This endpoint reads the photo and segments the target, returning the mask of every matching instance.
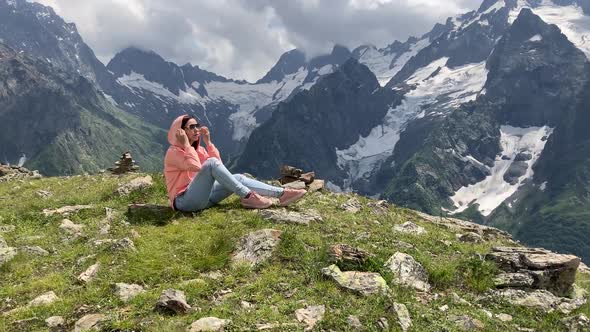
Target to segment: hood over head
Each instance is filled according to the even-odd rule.
[[[175,134],[178,129],[182,129],[182,124],[183,118],[188,116],[188,117],[196,119],[198,123],[198,119],[194,116],[188,115],[184,115],[178,116],[172,123],[169,130],[167,138],[170,145],[172,145],[182,147],[176,138]],[[193,143],[193,147],[195,147],[195,149],[199,146],[200,142],[200,137],[199,137],[196,142]]]

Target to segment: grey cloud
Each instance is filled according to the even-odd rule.
[[[128,46],[133,46],[153,50],[169,60],[182,64],[190,62],[203,68],[231,78],[244,78],[252,82],[263,76],[284,52],[294,47],[300,48],[312,55],[328,51],[335,42],[352,48],[367,43],[384,46],[396,40],[404,40],[411,35],[420,35],[426,32],[437,22],[444,22],[446,17],[477,8],[482,0],[447,0],[442,6],[439,0],[385,0],[190,0],[163,1],[158,0],[40,0],[43,4],[51,5],[68,21],[74,22],[85,40],[95,51],[102,61],[107,62],[115,53]],[[375,3],[379,1],[383,4],[375,6],[356,6],[352,3]]]

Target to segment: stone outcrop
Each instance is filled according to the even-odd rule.
[[[557,254],[544,249],[535,248],[513,247],[495,247],[485,258],[495,262],[504,273],[499,276],[496,280],[496,284],[498,288],[515,287],[533,289],[543,289],[551,292],[558,296],[565,296],[570,292],[581,259],[572,255]]]
[[[280,237],[282,233],[280,230],[268,229],[263,229],[249,234],[239,240],[236,251],[232,256],[232,263],[234,264],[245,263],[251,266],[257,265],[269,259],[280,241]]]
[[[59,298],[53,291],[49,291],[49,292],[43,294],[30,301],[28,305],[33,307],[36,306],[40,306],[47,305],[59,300]]]
[[[132,158],[130,152],[127,152],[123,153],[119,160],[120,161],[115,162],[115,167],[109,168],[107,169],[113,174],[123,174],[132,172],[136,172],[139,170],[139,166],[135,165],[135,161]]]
[[[42,178],[41,174],[37,170],[31,171],[23,167],[14,165],[10,165],[0,164],[0,183],[9,181],[13,180],[32,179],[38,179]]]
[[[168,289],[163,291],[160,297],[155,306],[156,311],[172,313],[179,314],[186,314],[190,312],[192,308],[186,301],[186,297],[184,292],[178,290],[172,289]]]
[[[484,240],[491,241],[501,239],[507,239],[511,240],[512,238],[510,234],[506,232],[493,227],[486,226],[463,220],[453,218],[433,216],[420,212],[415,212],[422,220],[448,229],[454,232],[461,233],[468,233],[470,232],[478,234],[483,237]]]
[[[513,305],[517,305],[537,309],[546,312],[550,312],[557,310],[563,313],[568,314],[584,305],[588,301],[582,298],[574,299],[559,297],[548,291],[544,290],[539,290],[527,291],[516,289],[491,290],[490,295],[493,297],[501,298]]]
[[[350,271],[342,272],[336,265],[332,265],[322,269],[322,274],[333,279],[335,281],[343,288],[354,291],[366,296],[379,293],[383,294],[387,292],[389,288],[386,282],[379,273]]]
[[[417,290],[427,292],[432,288],[428,282],[428,275],[424,267],[411,256],[397,251],[385,264],[385,267],[392,271],[395,277],[394,280],[395,283],[415,288]]]

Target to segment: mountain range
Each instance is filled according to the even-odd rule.
[[[50,175],[93,172],[112,162],[119,153],[129,150],[148,168],[158,167],[166,144],[161,133],[178,114],[192,113],[213,129],[213,137],[226,163],[235,170],[251,172],[262,178],[276,178],[280,165],[287,164],[314,171],[334,190],[354,191],[440,216],[450,214],[509,230],[518,240],[590,259],[590,245],[585,240],[590,234],[590,138],[585,128],[589,113],[590,2],[579,0],[485,0],[477,10],[448,19],[420,37],[392,43],[382,49],[367,44],[351,50],[336,44],[330,54],[308,59],[302,50],[285,52],[264,77],[254,83],[229,79],[190,64],[177,65],[150,51],[132,47],[121,51],[105,67],[94,55],[71,23],[66,23],[51,8],[22,0],[0,0],[0,104],[0,120],[2,149],[0,155],[6,162],[21,163]]]

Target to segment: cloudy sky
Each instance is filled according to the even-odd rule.
[[[121,49],[132,46],[153,50],[168,60],[181,64],[188,62],[227,77],[255,81],[264,75],[285,51],[295,48],[304,49],[309,56],[328,52],[335,42],[352,48],[367,43],[382,47],[396,40],[405,40],[410,36],[417,36],[429,31],[436,22],[444,23],[447,17],[473,10],[481,4],[481,0],[243,0],[35,0],[52,7],[67,21],[76,23],[81,35],[105,64]]]

